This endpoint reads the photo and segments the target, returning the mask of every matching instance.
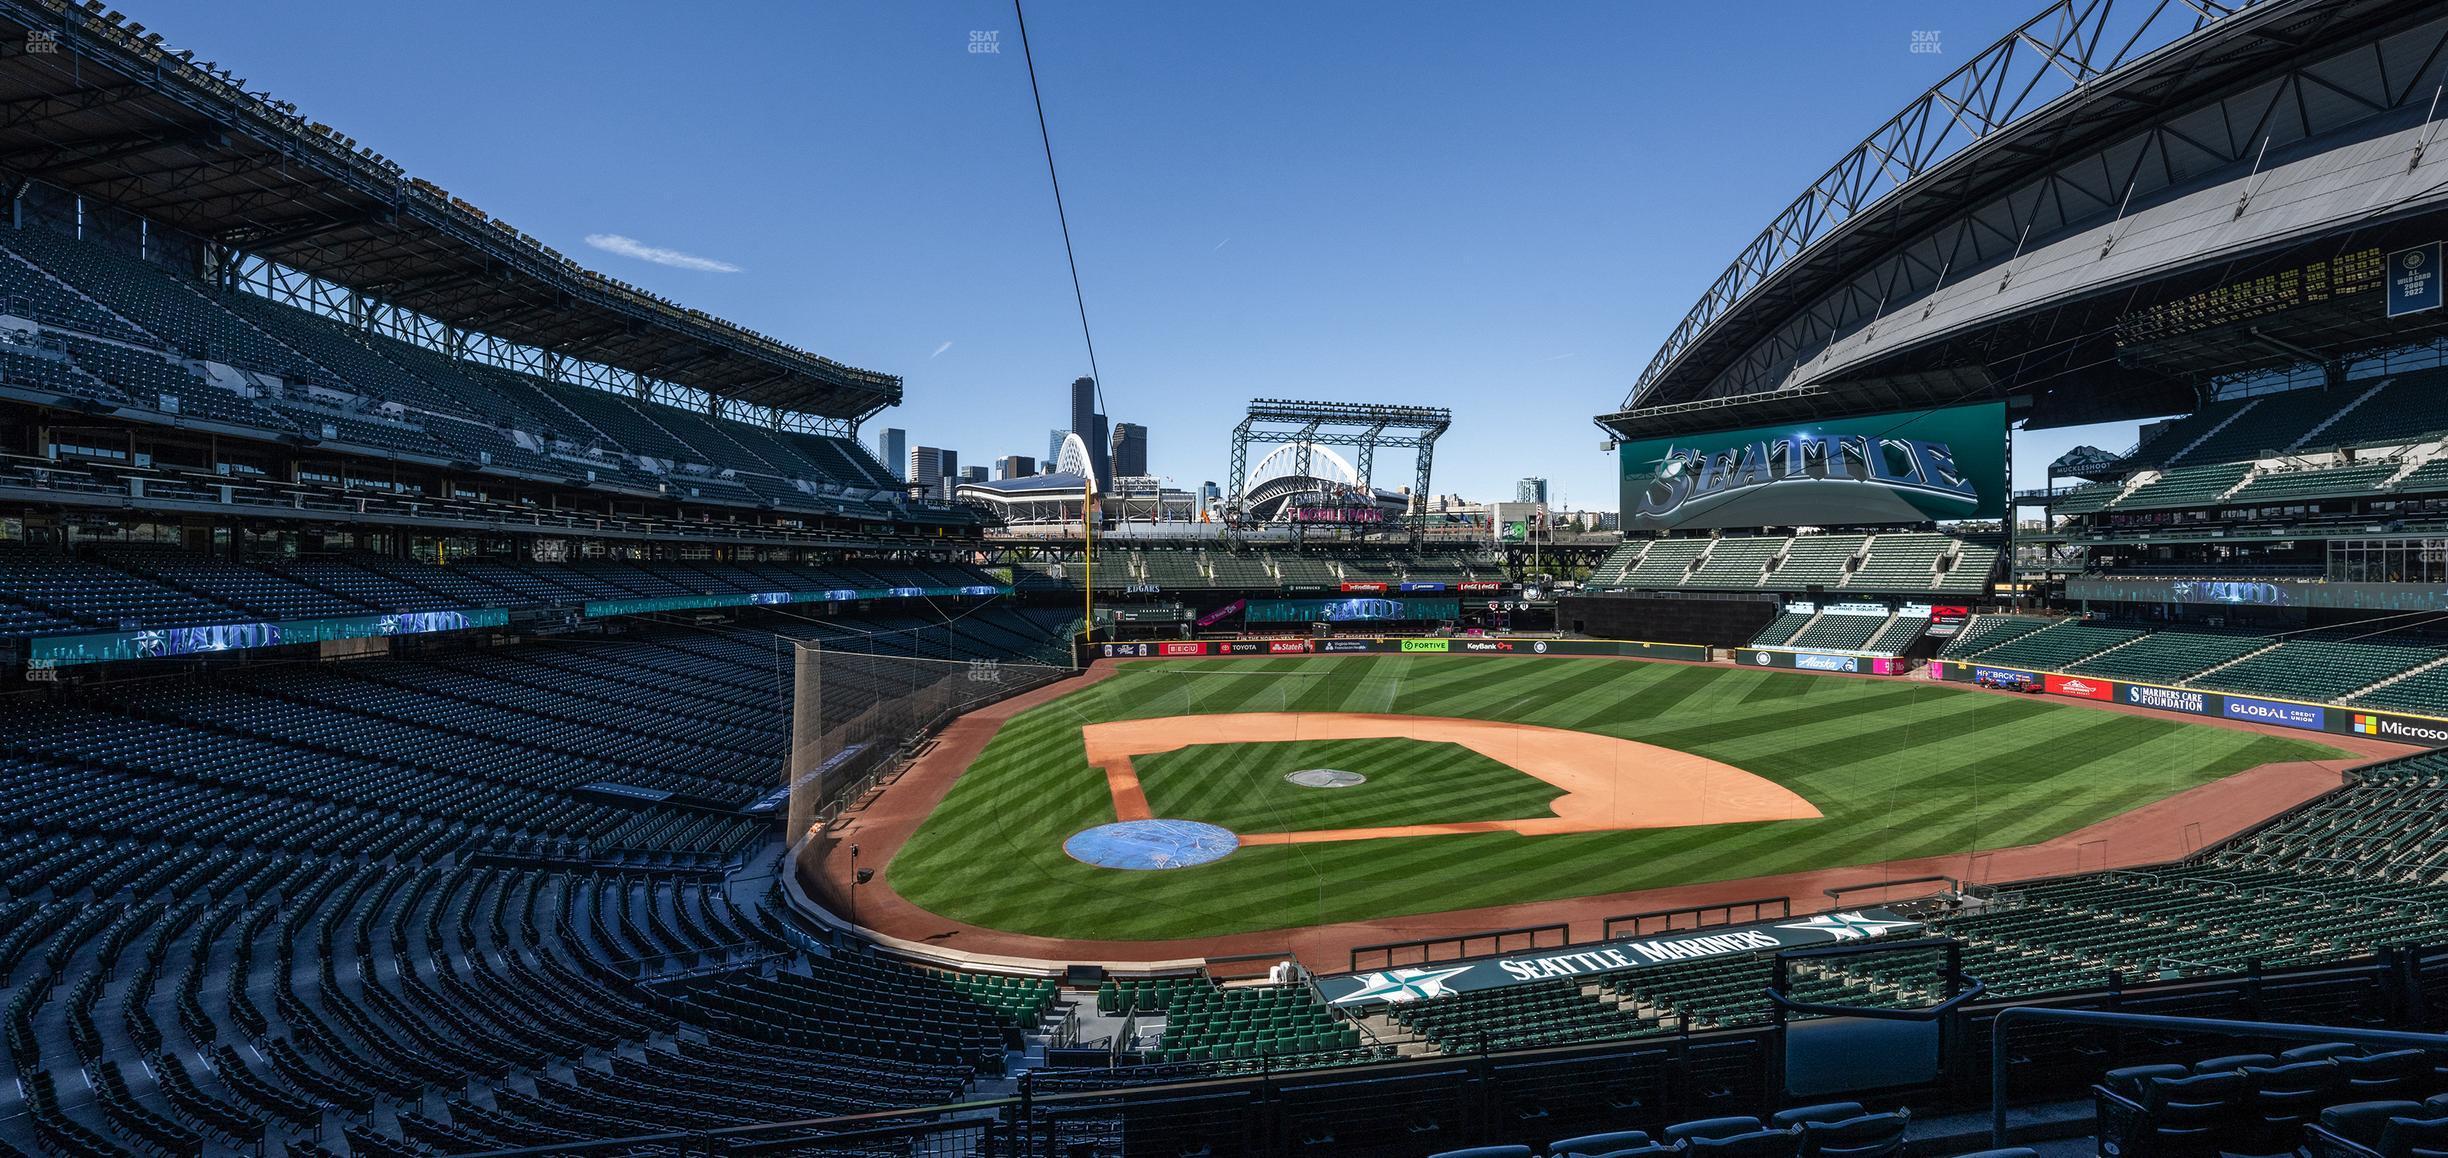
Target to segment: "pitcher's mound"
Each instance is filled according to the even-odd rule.
[[[1189,867],[1219,860],[1239,847],[1238,837],[1230,830],[1204,822],[1176,819],[1137,819],[1097,826],[1074,834],[1064,844],[1065,852],[1075,859],[1097,867],[1132,870],[1159,870]]]
[[[1285,776],[1286,781],[1297,786],[1312,788],[1342,788],[1355,786],[1366,782],[1367,776],[1346,770],[1318,768],[1292,772]]]

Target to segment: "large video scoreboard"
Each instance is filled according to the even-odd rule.
[[[2008,507],[2005,404],[1995,403],[1733,430],[1711,434],[1629,442],[1619,446],[1623,524],[1628,531],[1788,526],[1850,526],[2006,517]]]

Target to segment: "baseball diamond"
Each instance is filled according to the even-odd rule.
[[[2258,765],[2348,759],[2320,742],[1933,686],[1760,670],[1594,659],[1356,656],[1124,663],[1118,673],[1009,718],[883,871],[883,882],[914,906],[961,923],[1057,939],[1157,940],[1411,916],[2034,844]],[[1113,873],[1065,857],[1061,845],[1078,831],[1138,815],[1220,822],[1241,837],[1236,851],[1197,868],[1156,874]],[[1579,737],[1557,765],[1427,779],[1403,775],[1418,753],[1352,741],[1352,736],[1471,740],[1481,756],[1514,736]],[[1333,764],[1369,776],[1369,784],[1332,794],[1333,820],[1312,822],[1255,801],[1264,783],[1286,793],[1278,744],[1353,743]],[[1520,781],[1595,765],[1611,770],[1540,805],[1522,797]],[[1679,790],[1674,824],[1639,828],[1638,810]]]

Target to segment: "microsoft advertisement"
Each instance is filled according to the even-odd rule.
[[[2002,401],[1951,408],[1829,420],[1628,442],[1619,447],[1624,524],[1627,529],[1659,530],[1776,526],[1840,526],[2006,517],[2006,420]]]

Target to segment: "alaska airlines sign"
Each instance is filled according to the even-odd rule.
[[[1633,528],[1655,529],[1904,523],[2003,516],[2005,492],[2003,404],[1733,431],[1689,439],[1643,440],[1620,447],[1624,509]]]

